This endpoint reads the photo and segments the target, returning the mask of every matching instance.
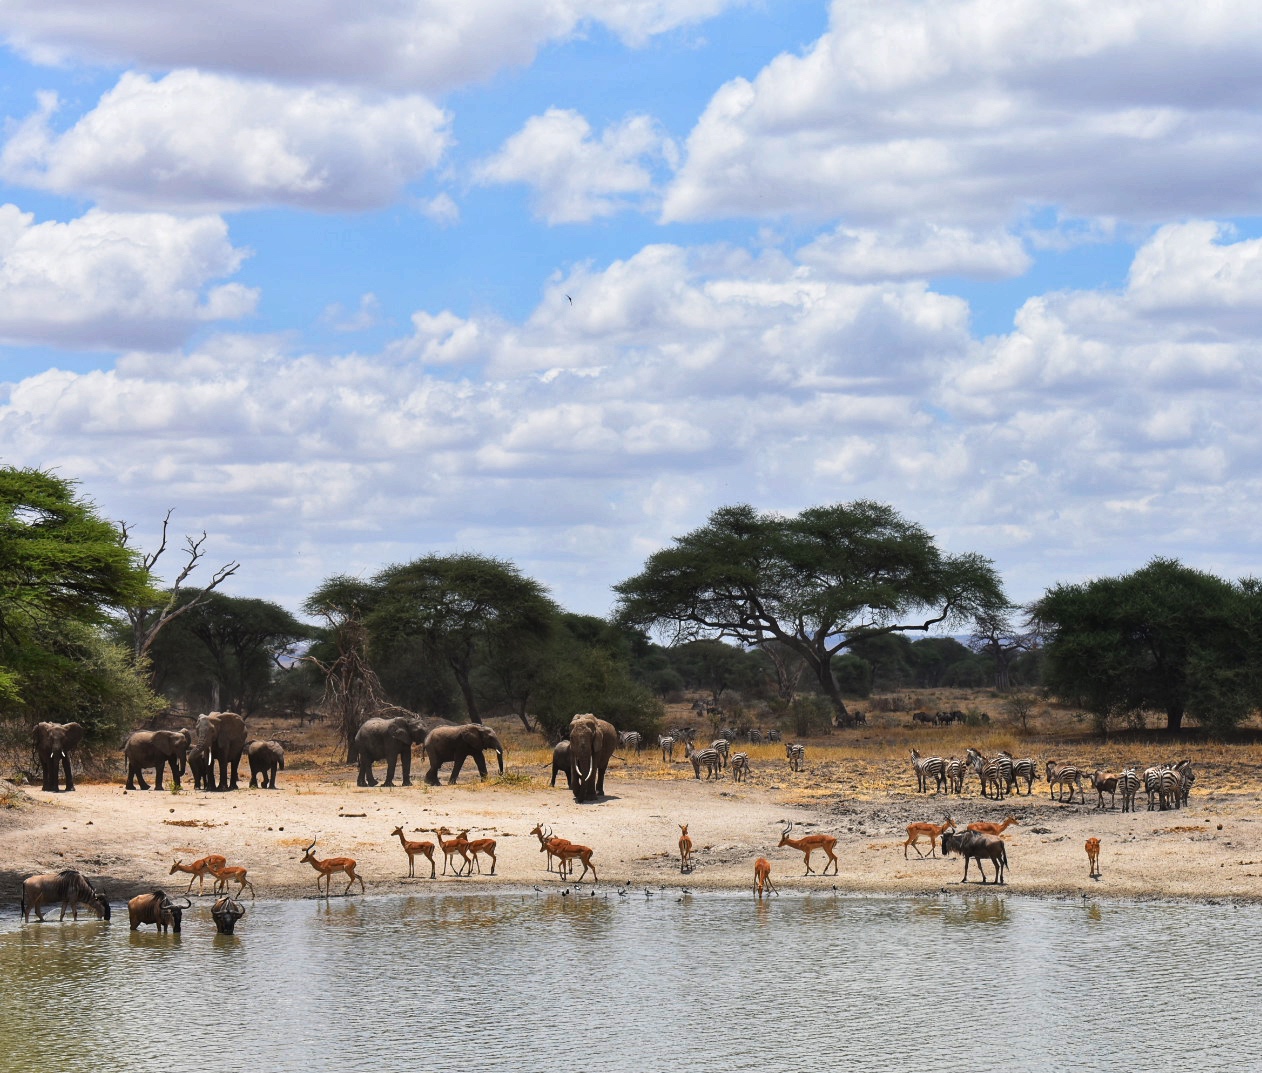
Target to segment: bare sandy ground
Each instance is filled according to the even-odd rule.
[[[841,794],[804,804],[789,772],[759,772],[751,783],[634,777],[609,771],[604,802],[578,806],[564,788],[548,789],[544,775],[481,783],[467,772],[457,786],[359,789],[347,772],[281,772],[279,790],[128,792],[118,784],[84,783],[72,794],[3,787],[14,806],[0,809],[0,900],[15,906],[22,876],[71,866],[86,872],[114,901],[157,885],[182,893],[188,877],[170,874],[171,863],[219,852],[246,868],[261,897],[315,897],[316,872],[299,860],[303,846],[318,836],[317,856],[355,857],[370,894],[561,886],[529,832],[536,823],[548,824],[555,834],[592,847],[601,887],[750,889],[754,858],[766,856],[782,893],[832,889],[914,895],[944,890],[979,889],[975,869],[962,889],[963,861],[903,854],[906,823],[940,819],[947,809],[958,823],[1016,815],[1021,825],[1007,830],[1010,892],[1045,896],[1262,901],[1262,814],[1258,793],[1197,791],[1184,811],[1146,811],[1142,794],[1138,813],[1097,812],[1090,797],[1086,806],[1051,803],[1045,791],[996,803],[967,793],[961,799],[889,791],[858,798]],[[414,841],[434,837],[425,830],[444,825],[498,840],[496,876],[443,877],[430,881],[427,863],[418,858],[418,878],[407,879],[407,857],[390,831],[399,824]],[[777,846],[783,821],[792,820],[795,834],[825,832],[837,836],[837,875],[805,876],[802,852]],[[688,823],[695,846],[695,869],[681,875],[677,846],[680,823]],[[1084,839],[1100,837],[1102,878],[1089,880]],[[820,873],[828,861],[817,852],[811,864]],[[334,877],[333,895],[341,894],[346,882]]]

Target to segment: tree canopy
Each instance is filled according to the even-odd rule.
[[[1148,710],[1164,712],[1170,731],[1178,731],[1189,714],[1210,731],[1221,732],[1245,718],[1262,701],[1262,592],[1253,578],[1234,583],[1159,557],[1132,574],[1051,588],[1032,610],[1045,639],[1045,682],[1056,695],[1084,706],[1106,724],[1109,717]]]
[[[804,659],[843,722],[850,721],[832,669],[832,657],[859,639],[974,621],[977,616],[1007,606],[1000,580],[989,560],[977,554],[945,555],[922,528],[902,518],[891,507],[866,500],[807,509],[792,517],[760,512],[745,504],[714,511],[705,526],[675,540],[672,546],[651,555],[642,573],[615,586],[620,620],[636,626],[668,632],[676,642],[721,637],[749,646],[765,646],[775,640]]]
[[[126,658],[104,635],[112,614],[128,604],[153,599],[147,572],[125,545],[120,529],[98,516],[93,505],[76,495],[74,482],[40,470],[0,467],[0,708],[29,718],[76,719],[98,736],[111,727],[110,715],[141,717],[151,710],[155,701]]]

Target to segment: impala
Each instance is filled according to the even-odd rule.
[[[213,877],[218,870],[226,866],[226,859],[223,855],[212,854],[197,860],[187,866],[178,860],[173,862],[169,874],[175,874],[179,872],[192,873],[186,893],[191,892],[191,888],[195,879],[199,882],[199,896],[204,893],[204,878],[209,875]]]
[[[435,846],[433,842],[427,841],[407,841],[401,826],[397,826],[390,834],[398,836],[409,861],[409,877],[415,877],[415,856],[419,854],[427,858],[431,864],[431,879],[436,878],[436,867],[434,859]]]
[[[345,873],[349,878],[344,894],[348,893],[354,882],[358,881],[361,887],[361,893],[365,892],[362,878],[355,873],[356,861],[350,858],[342,857],[330,858],[322,860],[316,858],[313,853],[317,840],[313,841],[304,851],[300,863],[309,863],[317,872],[317,891],[319,895],[321,878],[325,881],[324,895],[328,897],[332,873]]]
[[[806,871],[803,875],[816,874],[810,866],[810,859],[813,852],[818,849],[826,853],[834,870],[833,875],[837,875],[838,859],[834,851],[837,840],[835,836],[824,834],[813,834],[794,839],[789,836],[794,824],[790,820],[786,825],[777,848],[787,845],[804,853]],[[827,875],[827,863],[820,875]]]

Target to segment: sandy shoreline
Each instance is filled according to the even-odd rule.
[[[557,834],[593,848],[600,888],[750,890],[755,857],[770,859],[773,880],[783,893],[819,890],[904,895],[982,890],[974,869],[965,888],[961,859],[903,857],[904,825],[951,814],[958,824],[1015,815],[1022,825],[1008,829],[1009,893],[1056,897],[1262,901],[1262,811],[1253,792],[1194,792],[1189,808],[1177,811],[1141,811],[1130,814],[1051,802],[1045,793],[993,802],[968,793],[959,798],[894,792],[802,803],[777,776],[743,784],[609,774],[605,802],[578,806],[563,788],[549,789],[543,776],[437,787],[356,788],[352,772],[282,772],[278,791],[242,790],[232,793],[126,791],[118,784],[81,782],[75,793],[54,795],[27,788],[15,795],[18,807],[0,809],[0,898],[16,912],[20,880],[31,873],[75,866],[86,873],[116,901],[157,885],[182,893],[189,877],[170,874],[171,863],[219,852],[246,868],[260,898],[313,898],[317,873],[299,860],[303,847],[318,834],[317,856],[354,856],[370,894],[534,889],[566,886],[547,872],[532,827],[543,822]],[[416,879],[406,878],[408,859],[391,830],[400,824],[410,840],[434,839],[417,828],[451,827],[498,840],[496,876],[444,877],[429,879],[429,863],[418,857]],[[819,831],[837,835],[838,875],[805,876],[801,851],[776,845],[786,820],[795,821],[794,835]],[[680,823],[689,823],[697,866],[681,875],[677,847]],[[1100,837],[1102,879],[1089,880],[1083,842]],[[819,873],[827,860],[817,852],[810,863]],[[346,880],[333,878],[333,895],[340,895]]]

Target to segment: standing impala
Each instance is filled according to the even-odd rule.
[[[681,860],[681,873],[686,873],[691,871],[692,865],[691,859],[692,855],[693,845],[692,841],[688,834],[688,824],[680,825],[681,835],[679,842],[679,848]]]
[[[301,862],[311,864],[318,874],[317,881],[317,890],[319,894],[321,878],[325,881],[324,895],[328,897],[332,874],[340,872],[346,874],[349,878],[344,894],[348,893],[355,881],[359,881],[361,893],[365,892],[362,878],[356,874],[356,860],[345,857],[338,857],[319,860],[312,853],[317,841],[313,841],[304,851]]]
[[[804,875],[817,874],[827,876],[827,863],[821,873],[815,873],[810,866],[811,854],[818,849],[826,853],[834,870],[833,875],[837,875],[838,859],[834,851],[837,840],[835,836],[824,834],[806,835],[797,839],[791,838],[790,834],[794,825],[792,821],[787,822],[777,847],[790,846],[804,853],[806,871]]]
[[[208,876],[216,876],[218,870],[226,866],[226,859],[223,855],[212,854],[197,860],[187,866],[179,860],[174,860],[169,873],[173,875],[179,872],[191,873],[191,877],[186,893],[190,892],[194,880],[199,881],[199,896],[204,893],[204,879]]]

